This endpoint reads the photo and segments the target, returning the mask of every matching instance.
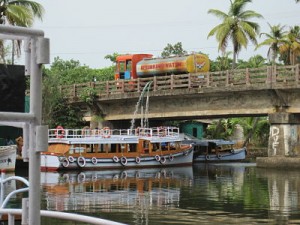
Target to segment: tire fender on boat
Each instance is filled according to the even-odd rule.
[[[86,160],[83,156],[79,156],[81,157],[78,157],[77,162],[78,166],[80,167],[84,167],[86,164]]]
[[[74,163],[74,157],[73,156],[69,156],[68,159],[68,161],[72,163],[73,161]]]
[[[119,158],[116,156],[114,156],[113,159],[114,162],[119,162]]]
[[[217,154],[217,158],[220,159],[222,158],[222,155],[221,154]]]
[[[57,139],[58,138],[63,138],[65,134],[65,131],[63,127],[61,126],[57,126],[56,129],[55,134]]]
[[[104,127],[103,129],[103,133],[102,137],[105,138],[110,138],[111,132],[110,128],[108,127]]]
[[[64,158],[62,161],[62,166],[66,168],[69,166],[69,162],[67,158]]]
[[[98,161],[96,157],[92,157],[92,159],[91,160],[94,165],[97,164]]]
[[[205,158],[206,160],[210,160],[210,156],[208,155],[206,155]]]
[[[120,160],[120,161],[123,166],[127,165],[127,158],[124,156],[122,156]]]
[[[166,162],[166,157],[164,156],[162,156],[160,160],[161,165],[162,164],[165,164]]]
[[[229,151],[233,154],[236,152],[234,151],[236,150],[232,149]]]
[[[174,157],[171,153],[169,156],[169,160],[172,161],[174,160]]]
[[[141,161],[140,157],[137,156],[135,162],[136,160],[136,162],[138,165]]]
[[[155,155],[155,157],[156,161],[160,161],[161,157],[159,155]]]

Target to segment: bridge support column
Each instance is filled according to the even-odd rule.
[[[284,168],[291,167],[300,168],[300,115],[280,112],[280,113],[269,114],[270,127],[270,131],[268,149],[268,157],[261,157],[257,158],[257,167],[265,167]]]

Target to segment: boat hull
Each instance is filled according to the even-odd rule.
[[[219,153],[218,155],[214,154],[203,154],[199,155],[194,158],[194,162],[208,162],[231,161],[240,161],[245,159],[246,157],[246,152],[247,154],[246,148],[242,148],[240,149],[235,149],[231,151],[223,152]]]
[[[71,157],[73,158],[66,157],[52,153],[53,154],[41,154],[41,170],[44,171],[70,170],[90,170],[109,169],[116,168],[114,169],[135,168],[158,167],[170,166],[187,165],[191,165],[193,162],[193,151],[192,147],[183,151],[172,154],[150,156],[128,157],[121,156],[119,157],[116,156],[111,158],[92,157],[87,157],[83,159],[79,157]]]
[[[16,159],[17,155],[16,154],[16,147],[15,145],[12,145],[8,146],[0,146],[0,170],[11,171],[15,171]]]

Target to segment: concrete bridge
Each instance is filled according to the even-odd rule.
[[[86,119],[91,120],[92,115],[101,115],[106,121],[129,121],[133,118],[133,114],[138,100],[142,93],[145,86],[150,82],[149,95],[150,102],[148,120],[169,120],[234,117],[243,116],[268,116],[271,124],[268,156],[295,156],[300,154],[300,65],[295,66],[278,66],[250,69],[232,70],[199,74],[188,74],[143,78],[132,80],[123,80],[100,82],[93,82],[60,87],[62,92],[73,104],[77,104],[86,110]],[[138,114],[136,118],[141,118]]]

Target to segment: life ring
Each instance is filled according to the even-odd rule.
[[[172,161],[174,160],[174,157],[171,153],[169,156],[169,160]]]
[[[84,167],[86,164],[86,160],[83,156],[79,156],[81,157],[78,157],[77,162],[78,166],[80,167]]]
[[[156,161],[160,161],[161,157],[158,155],[155,156]]]
[[[62,161],[62,166],[66,168],[69,166],[69,162],[67,158],[64,158]]]
[[[69,156],[68,159],[68,161],[72,163],[73,161],[74,163],[74,157],[73,156]]]
[[[127,158],[124,156],[122,156],[120,160],[120,161],[123,166],[127,165]]]
[[[222,155],[221,154],[217,154],[217,158],[220,159],[222,158]]]
[[[158,127],[157,130],[158,128],[159,137],[165,137],[166,135],[167,129],[163,127]]]
[[[137,156],[135,162],[136,160],[136,162],[138,165],[141,161],[140,157]]]
[[[205,157],[206,160],[210,160],[210,156],[207,154]]]
[[[63,138],[65,134],[65,131],[63,127],[61,126],[57,126],[56,129],[55,134],[57,139],[58,138]]]
[[[165,164],[166,162],[166,157],[164,156],[162,156],[160,162],[161,164]]]
[[[109,127],[105,127],[104,126],[103,131],[102,137],[105,138],[110,138],[111,132],[111,131]]]
[[[92,157],[92,159],[91,160],[94,165],[97,164],[98,161],[96,157]]]
[[[116,156],[114,156],[113,159],[114,162],[119,162],[119,158]]]

